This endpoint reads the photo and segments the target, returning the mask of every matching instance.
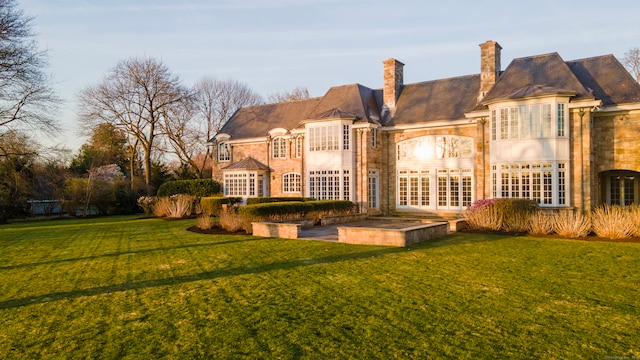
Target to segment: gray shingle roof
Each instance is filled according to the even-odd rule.
[[[269,171],[270,169],[268,166],[255,159],[251,157],[247,157],[220,169],[223,170],[260,170]]]
[[[572,71],[588,89],[592,90],[593,95],[598,99],[602,100],[604,105],[620,104],[640,101],[640,86],[613,55],[602,56],[570,61],[566,63]]]
[[[443,120],[463,119],[465,113],[473,110],[477,103],[480,83],[480,75],[465,76],[404,85],[396,104],[396,112],[391,125],[407,124]]]

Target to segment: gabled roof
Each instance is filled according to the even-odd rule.
[[[573,93],[575,98],[594,99],[593,94],[583,85],[557,52],[543,55],[514,59],[501,75],[496,83],[482,100],[482,104],[486,104],[497,101],[509,99],[513,99],[514,92],[521,90],[531,85],[540,87],[544,86],[547,91],[552,88],[567,93]]]
[[[225,167],[221,168],[221,170],[250,170],[254,171],[258,170],[269,171],[270,169],[268,166],[255,159],[251,157],[247,157],[235,163],[229,165]]]
[[[640,102],[640,84],[630,75],[619,61],[612,54],[590,58],[568,61],[567,65],[583,84],[589,89],[596,98],[602,100],[603,105],[621,104],[625,103]]]
[[[404,85],[396,104],[396,112],[391,125],[418,123],[441,120],[465,119],[464,113],[474,110],[477,103],[480,83],[480,75],[465,76]]]
[[[350,84],[352,85],[338,86],[330,88],[317,106],[309,116],[309,119],[322,119],[322,116],[335,109],[344,114],[349,114],[359,119],[366,121],[378,121],[380,114],[379,110],[380,106],[378,105],[374,95],[374,90],[359,84]]]

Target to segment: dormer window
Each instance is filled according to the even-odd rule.
[[[285,159],[286,157],[286,139],[282,137],[277,137],[272,140],[272,157],[275,159]]]
[[[230,149],[230,145],[226,142],[220,142],[218,145],[218,161],[221,162],[227,162],[231,160]]]

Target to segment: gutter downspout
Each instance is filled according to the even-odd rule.
[[[585,211],[584,186],[584,165],[583,160],[584,162],[583,149],[583,117],[585,113],[584,109],[580,108],[578,113],[580,118],[579,128],[579,139],[580,137],[579,144],[580,150],[579,154],[580,176],[580,182],[582,185],[580,188],[581,194],[580,207],[582,215]]]

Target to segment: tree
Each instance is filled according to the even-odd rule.
[[[27,17],[22,10],[17,7],[15,0],[0,0],[0,134],[12,130],[30,131],[41,131],[49,134],[58,130],[58,125],[51,116],[59,100],[55,95],[43,70],[47,66],[46,52],[39,51],[31,29],[32,18]]]
[[[128,154],[127,137],[123,130],[116,128],[113,124],[107,123],[101,123],[93,128],[88,142],[82,145],[78,153],[70,162],[69,169],[78,175],[86,174],[91,168],[112,164],[116,164],[123,168],[127,168]]]
[[[258,105],[263,103],[262,97],[253,91],[246,85],[234,80],[219,80],[212,77],[204,77],[197,82],[191,92],[191,96],[178,106],[173,108],[173,113],[165,119],[165,133],[173,153],[178,157],[181,163],[181,168],[187,167],[194,177],[203,178],[207,169],[211,166],[211,153],[206,144],[220,129],[224,124],[239,108],[249,106]]]
[[[181,84],[178,77],[170,73],[169,69],[161,62],[151,58],[138,59],[132,58],[120,62],[102,82],[96,86],[90,86],[82,90],[79,95],[80,111],[80,119],[83,126],[91,127],[101,123],[108,123],[119,129],[123,130],[132,141],[132,151],[139,148],[143,151],[142,158],[145,184],[147,188],[147,193],[151,193],[153,152],[157,149],[157,138],[161,130],[161,125],[173,111],[173,107],[178,105],[189,94]]]
[[[297,87],[290,91],[281,92],[277,92],[272,94],[267,97],[267,101],[270,103],[288,102],[291,101],[306,99],[310,97],[308,89],[305,87]]]
[[[640,48],[634,47],[625,52],[623,59],[622,57],[622,62],[626,69],[635,77],[636,81],[640,81]]]
[[[27,201],[32,193],[33,165],[35,161],[37,153],[34,143],[28,136],[16,131],[8,131],[0,134],[0,222],[5,222],[11,218],[26,216]]]

